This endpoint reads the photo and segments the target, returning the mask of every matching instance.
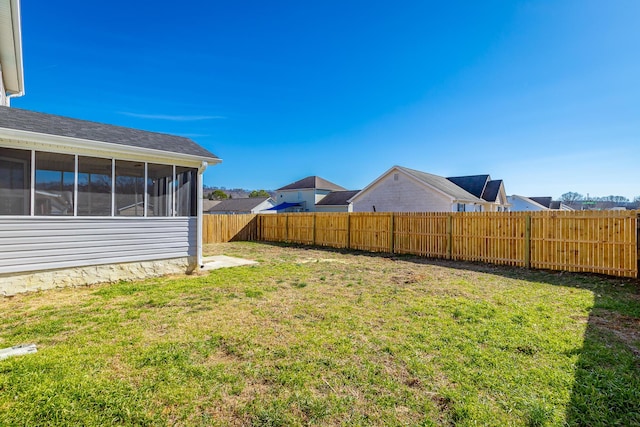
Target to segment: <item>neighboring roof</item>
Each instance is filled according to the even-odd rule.
[[[484,190],[482,194],[482,198],[487,201],[492,202],[496,202],[501,186],[503,182],[502,180],[490,180],[486,185]]]
[[[38,133],[114,144],[139,148],[156,150],[218,160],[216,156],[190,139],[183,137],[87,121],[7,107],[0,107],[0,128]]]
[[[403,171],[426,184],[450,196],[455,200],[467,202],[480,203],[484,202],[483,200],[467,191],[453,182],[449,179],[439,176],[411,169],[399,166],[395,166],[394,168]],[[383,175],[384,177],[388,172]]]
[[[357,194],[361,190],[356,190],[352,191],[348,190],[346,191],[334,191],[330,193],[317,203],[316,202],[316,206],[321,205],[327,206],[328,205],[339,206],[348,205],[351,198]]]
[[[287,185],[281,188],[276,191],[287,190],[317,189],[323,190],[338,191],[343,191],[347,189],[317,176],[309,176],[293,183]]]
[[[539,203],[532,198],[524,196],[516,195],[515,194],[507,197],[510,202],[514,198],[520,199],[520,200],[533,206],[535,206],[543,210],[545,210],[549,208]]]
[[[528,198],[543,206],[547,208],[551,208],[552,198],[553,197],[530,197]]]
[[[266,210],[273,210],[278,211],[286,209],[291,207],[302,206],[298,203],[296,203],[284,202],[280,204]]]
[[[549,205],[549,208],[553,210],[560,210],[562,206],[562,202],[560,201],[551,201]]]
[[[473,176],[447,177],[447,179],[468,192],[481,199],[488,180],[490,180],[490,175],[475,175]]]
[[[220,201],[219,203],[209,209],[208,212],[212,213],[215,212],[249,212],[258,206],[262,203],[270,199],[270,197],[254,197],[252,198],[229,199]]]
[[[213,200],[203,199],[202,203],[202,207],[203,211],[207,211],[221,202],[222,201],[217,200]]]
[[[0,61],[5,89],[8,93],[15,96],[21,96],[24,92],[24,83],[20,13],[19,0],[0,0]]]

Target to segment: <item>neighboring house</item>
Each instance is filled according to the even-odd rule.
[[[475,196],[489,203],[483,206],[483,211],[492,212],[499,212],[508,211],[510,205],[508,201],[503,182],[502,180],[492,180],[490,175],[475,175],[471,176],[449,177],[447,179]]]
[[[208,165],[219,163],[220,159],[191,140],[183,137],[150,132],[0,106],[0,294],[59,286],[84,284],[192,270],[202,263],[202,174]],[[0,0],[0,10],[12,13],[0,13],[0,66],[5,94],[17,95],[23,87],[21,71],[17,72],[20,81],[16,84],[12,76],[21,68],[21,46],[15,36],[20,35],[18,1]]]
[[[551,210],[573,211],[574,209],[560,201],[556,201],[552,200],[552,197],[530,197],[530,199],[542,205]]]
[[[517,195],[508,196],[509,203],[511,204],[511,210],[515,212],[528,211],[562,210],[567,211],[574,210],[560,201],[553,201],[551,197],[528,197]]]
[[[314,212],[316,209],[316,204],[333,191],[346,191],[346,189],[331,182],[317,176],[309,176],[276,190],[275,202],[278,204],[270,209],[279,213],[284,212]]]
[[[487,184],[491,181],[488,175],[484,175],[484,186],[481,180],[476,177],[456,177],[451,179],[395,165],[350,199],[353,212],[448,212],[463,211],[472,212],[496,211],[500,208],[505,210],[508,206],[502,181],[497,181],[487,189]],[[476,195],[456,184],[451,180],[456,180],[481,196]],[[481,198],[483,194],[488,200]]]
[[[207,213],[212,214],[244,214],[271,213],[267,210],[275,206],[275,202],[269,197],[253,197],[251,198],[229,199],[221,201],[217,204],[209,209]]]
[[[334,191],[330,193],[316,204],[315,208],[316,212],[352,212],[352,205],[349,200],[357,194],[360,190],[347,190],[345,191]]]
[[[202,202],[202,210],[206,215],[211,208],[215,206],[221,202],[220,200],[210,200],[205,198]]]

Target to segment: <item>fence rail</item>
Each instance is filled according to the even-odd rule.
[[[204,243],[211,243],[235,240],[252,240],[296,243],[337,248],[345,248],[376,252],[411,254],[428,257],[491,263],[531,268],[598,273],[623,277],[638,277],[638,223],[639,211],[589,211],[569,212],[547,211],[543,212],[480,213],[303,213],[256,215],[205,215],[204,220]]]

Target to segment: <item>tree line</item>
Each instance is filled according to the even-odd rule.
[[[569,192],[562,194],[560,198],[562,202],[569,203],[589,201],[598,202],[628,203],[633,202],[635,203],[640,202],[640,196],[636,196],[632,201],[627,198],[623,196],[611,195],[602,197],[586,196],[576,192]]]
[[[251,198],[256,197],[270,197],[273,195],[267,191],[263,189],[250,191],[237,189],[232,191],[221,189],[215,189],[212,191],[204,191],[204,197],[210,200],[222,200],[233,199],[235,194],[237,198],[243,198],[247,197]]]

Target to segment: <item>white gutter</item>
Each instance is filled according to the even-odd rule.
[[[16,97],[24,96],[24,76],[23,65],[22,46],[20,4],[20,0],[10,0],[11,17],[13,33],[13,40],[15,59],[15,77],[17,81],[17,88],[10,88],[9,92],[6,96],[7,100],[7,104],[10,104],[10,99]]]
[[[202,161],[200,166],[198,169],[197,186],[198,184],[197,193],[197,260],[197,264],[200,268],[204,268],[203,259],[203,174],[208,166],[208,162]]]

